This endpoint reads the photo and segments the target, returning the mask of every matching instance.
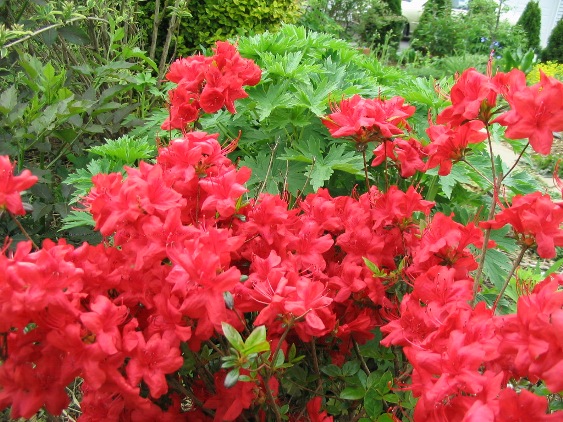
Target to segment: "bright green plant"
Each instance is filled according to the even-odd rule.
[[[517,23],[519,25],[523,28],[527,36],[527,47],[531,49],[538,50],[540,46],[541,13],[540,7],[537,1],[531,0],[526,6]]]
[[[197,50],[211,46],[216,40],[223,40],[243,35],[259,33],[279,27],[283,22],[292,23],[298,19],[300,12],[300,3],[296,0],[192,0],[180,3],[176,0],[171,13],[168,9],[169,1],[150,0],[142,7],[144,15],[144,24],[152,43],[151,52],[158,48],[163,48],[162,56],[166,58],[172,50],[178,56],[185,56]],[[166,48],[166,42],[174,43],[173,50]]]
[[[556,25],[553,29],[548,40],[547,46],[542,52],[542,61],[551,61],[559,63],[563,63],[563,20],[560,19]]]
[[[394,50],[396,50],[402,36],[402,31],[405,21],[401,14],[400,3],[397,11],[396,3],[390,3],[383,0],[372,0],[367,8],[360,16],[358,35],[361,41],[372,48],[376,49],[381,46],[387,44],[391,45]]]
[[[527,75],[527,82],[530,84],[534,84],[540,81],[540,71],[549,76],[554,77],[559,80],[563,81],[563,64],[554,62],[547,61],[549,62],[535,64],[531,70]]]
[[[515,68],[522,70],[524,73],[529,74],[532,70],[537,59],[537,57],[533,49],[529,49],[529,50],[525,52],[520,48],[513,52],[509,51],[504,51],[501,59],[498,64],[502,71],[507,72]]]

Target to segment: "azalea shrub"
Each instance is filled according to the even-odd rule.
[[[468,69],[457,80],[449,95],[450,103],[427,128],[429,142],[412,136],[409,121],[416,109],[399,96],[367,98],[357,95],[334,102],[320,121],[333,137],[351,142],[365,168],[363,186],[350,186],[348,195],[336,196],[324,187],[306,195],[259,193],[249,198],[246,186],[252,171],[230,160],[240,138],[223,141],[199,127],[201,115],[222,109],[236,113],[235,101],[248,95],[244,88],[258,83],[262,70],[228,43],[218,43],[211,56],[186,57],[173,63],[166,78],[178,85],[170,92],[170,114],[162,126],[179,135],[159,148],[156,160],[125,168],[125,173],[96,174],[91,191],[81,200],[103,238],[102,244],[73,246],[64,240],[10,244],[6,238],[0,260],[0,409],[10,408],[10,418],[32,418],[38,411],[57,416],[70,405],[67,387],[79,379],[80,420],[174,420],[205,421],[264,420],[289,421],[376,420],[459,421],[560,420],[563,360],[563,275],[546,273],[538,281],[518,271],[524,252],[533,248],[541,258],[551,259],[563,244],[563,203],[541,192],[505,197],[503,186],[508,174],[492,157],[489,174],[481,174],[493,193],[487,215],[462,225],[453,214],[439,212],[414,183],[403,189],[387,180],[379,187],[367,169],[373,166],[396,170],[405,181],[432,170],[447,176],[480,145],[492,143],[491,132],[506,128],[505,135],[542,154],[550,153],[554,132],[563,130],[563,84],[542,74],[539,82],[529,87],[521,70],[491,75]],[[0,159],[0,214],[17,222],[27,207],[20,195],[38,180],[27,170],[16,176],[12,159],[4,155]],[[522,249],[491,301],[482,294],[491,284],[482,274],[488,257],[502,241],[501,231]],[[514,290],[519,294],[512,307],[505,305]]]

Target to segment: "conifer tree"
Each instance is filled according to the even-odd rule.
[[[559,20],[557,24],[550,35],[546,49],[543,50],[542,55],[542,61],[553,61],[559,63],[563,63],[563,20]]]
[[[533,0],[527,3],[527,6],[516,24],[519,25],[524,29],[528,39],[528,47],[538,51],[540,45],[541,14],[541,10],[537,1]]]

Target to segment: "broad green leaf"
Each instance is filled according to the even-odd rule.
[[[90,40],[88,34],[78,26],[74,26],[68,25],[70,26],[65,26],[59,29],[59,33],[61,37],[62,37],[67,41],[73,44],[80,45],[86,45],[90,43]]]
[[[242,338],[239,332],[232,326],[225,322],[221,323],[223,331],[225,336],[231,345],[236,350],[241,353],[243,352],[245,346]]]
[[[363,387],[347,387],[340,393],[339,397],[342,399],[347,400],[357,400],[362,398],[365,396],[366,392]]]
[[[240,372],[239,368],[235,368],[230,371],[227,374],[224,381],[224,387],[229,388],[233,386],[238,382],[240,374]]]
[[[342,376],[342,372],[341,368],[333,364],[329,364],[320,368],[321,372],[322,372],[331,377],[340,377]]]
[[[350,361],[346,361],[342,367],[342,375],[345,376],[352,376],[356,374],[359,371],[360,367],[360,362],[357,360],[354,360]]]
[[[16,107],[18,98],[18,93],[15,84],[11,86],[0,94],[0,113],[6,115],[12,111]]]
[[[368,389],[365,394],[364,399],[364,407],[367,414],[370,418],[374,419],[378,417],[382,413],[383,409],[383,403],[377,392],[373,389]]]
[[[270,350],[270,345],[266,338],[266,329],[263,325],[255,328],[244,343],[244,348],[242,352],[245,355],[249,355],[254,353],[258,353]]]

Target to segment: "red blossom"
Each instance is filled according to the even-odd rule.
[[[331,135],[336,138],[341,137],[350,137],[358,144],[356,148],[365,149],[367,142],[380,142],[404,133],[403,129],[410,129],[406,119],[414,114],[415,106],[404,105],[404,99],[400,97],[394,97],[388,100],[374,99],[364,99],[357,94],[349,99],[344,99],[338,104],[331,104],[332,113],[325,117],[322,122],[329,130]]]
[[[452,105],[444,109],[437,117],[437,123],[442,124],[449,123],[453,128],[472,120],[480,120],[485,123],[489,121],[491,116],[491,111],[496,105],[497,90],[495,85],[488,76],[481,74],[473,68],[464,71],[451,89],[450,98]]]
[[[553,202],[549,195],[536,192],[528,195],[516,195],[512,200],[512,204],[495,215],[495,219],[480,223],[481,227],[497,229],[507,224],[511,225],[520,243],[529,247],[536,245],[539,257],[550,259],[556,256],[555,246],[563,246],[563,229],[561,225],[563,221],[563,207]]]
[[[21,192],[31,187],[37,182],[38,178],[32,174],[29,170],[24,170],[20,175],[16,176],[13,172],[15,165],[11,163],[8,156],[0,156],[0,215],[3,210],[5,210],[15,215],[24,215],[25,212],[21,198]]]
[[[511,109],[493,120],[507,127],[505,134],[509,139],[519,139],[528,138],[533,149],[540,154],[546,155],[550,153],[553,141],[553,132],[563,131],[563,83],[552,77],[548,77],[540,70],[540,82],[530,87],[522,87],[507,97]]]
[[[424,149],[425,153],[429,156],[425,168],[430,169],[439,166],[439,175],[444,176],[448,175],[451,171],[453,163],[463,160],[468,150],[469,145],[481,142],[487,138],[486,132],[482,130],[484,127],[482,122],[478,121],[471,121],[458,127],[434,125],[429,127],[426,131],[431,141]]]

